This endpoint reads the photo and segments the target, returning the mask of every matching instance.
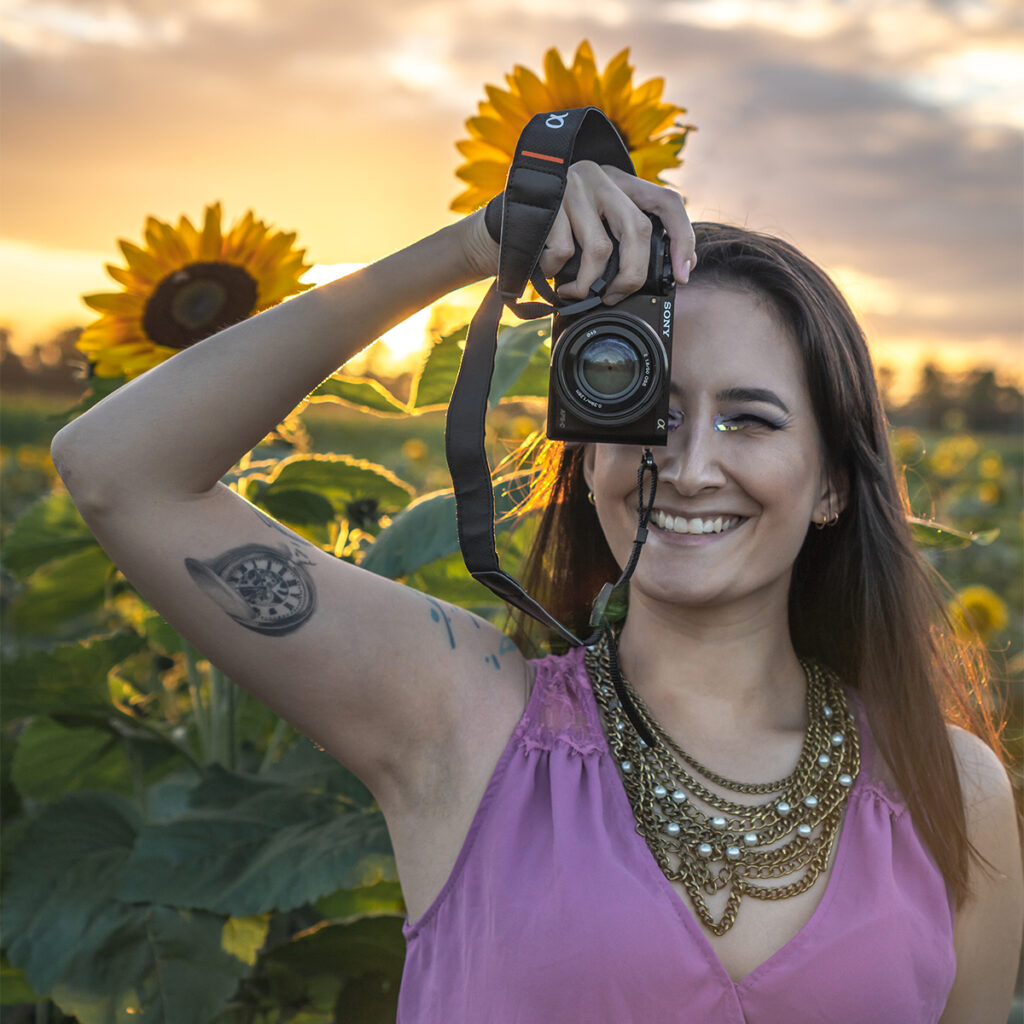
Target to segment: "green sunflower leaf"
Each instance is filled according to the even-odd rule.
[[[326,919],[384,916],[405,913],[405,907],[399,882],[382,881],[376,884],[355,889],[343,889],[322,898],[316,902],[315,906],[318,912]]]
[[[394,395],[376,379],[335,374],[322,383],[309,397],[309,401],[315,403],[330,402],[353,407],[370,413],[397,415],[405,415],[410,411],[409,407]]]
[[[0,1005],[14,1005],[22,1003],[36,1003],[40,1001],[39,995],[34,991],[25,978],[24,972],[10,965],[5,956],[0,961]]]
[[[25,589],[15,597],[10,606],[10,621],[18,632],[34,636],[65,631],[69,621],[86,614],[99,612],[103,607],[108,580],[114,571],[113,563],[99,545],[93,545],[61,558],[53,559],[34,571],[25,582]]]
[[[282,493],[296,490],[314,492],[329,501],[337,514],[344,515],[350,503],[361,500],[373,500],[381,510],[399,510],[409,503],[414,488],[386,468],[348,455],[297,455],[282,461],[267,483],[259,485],[250,496],[258,505],[273,500]]]
[[[84,789],[100,789],[130,795],[132,790],[130,767],[124,745],[116,736],[107,731],[91,728],[68,728],[47,718],[42,718],[29,723],[18,736],[12,763],[12,781],[22,796],[48,801],[56,799],[66,792]]]
[[[406,576],[424,565],[458,551],[459,545],[455,511],[455,496],[450,490],[422,497],[395,516],[390,526],[381,532],[360,564],[364,568],[392,579]],[[495,525],[496,534],[515,526],[515,520],[502,519],[514,506],[525,477],[521,474],[505,478],[494,484],[493,490],[497,521]]]
[[[304,525],[315,525],[328,523],[335,518],[335,508],[329,500],[317,492],[304,489],[293,488],[284,490],[267,490],[260,497],[259,504],[275,518],[289,524]]]
[[[989,546],[1000,534],[999,528],[977,532],[961,530],[936,521],[909,516],[907,521],[911,524],[912,534],[915,542],[923,547],[939,549],[948,549],[963,548],[973,544],[981,546]]]
[[[31,652],[3,663],[3,700],[0,706],[3,722],[27,716],[97,710],[111,711],[106,678],[109,671],[144,646],[144,639],[135,633],[121,633],[80,643],[60,645],[47,652]]]
[[[453,390],[468,332],[468,324],[435,341],[413,380],[409,405],[417,411],[446,406]]]
[[[92,972],[55,988],[53,998],[64,1011],[76,1015],[84,1024],[137,1021],[146,1024],[195,1024],[213,1019],[236,990],[239,981],[252,971],[250,966],[221,947],[224,918],[210,914],[185,912],[166,906],[129,907],[120,930],[110,935],[94,954],[103,961]]]
[[[535,321],[503,328],[498,335],[496,356],[489,397],[489,407],[493,408],[503,397],[547,396],[550,354],[543,344],[550,333],[547,326],[539,327]]]
[[[70,497],[66,494],[51,494],[32,505],[11,528],[4,541],[4,566],[11,574],[20,580],[26,579],[32,572],[53,559],[70,555],[88,548],[98,548],[97,542],[83,521]]]
[[[97,949],[131,919],[133,910],[115,899],[114,889],[131,852],[140,820],[129,802],[110,793],[72,794],[48,806],[29,826],[8,858],[9,873],[4,890],[3,927],[10,964],[23,970],[28,981],[37,992],[49,993],[58,982],[81,984],[90,989],[103,990],[93,972],[103,969],[96,959]]]
[[[404,959],[405,943],[402,933],[402,917],[394,915],[362,918],[349,922],[324,922],[296,935],[292,940],[268,953],[266,959],[273,964],[288,968],[300,976],[309,977],[322,973],[344,974],[348,979],[370,973],[384,973],[396,979],[400,976]]]
[[[342,888],[351,888],[396,878],[390,844],[382,816],[378,811],[348,811],[330,794],[314,794],[294,786],[269,784],[261,777],[247,776],[215,769],[192,795],[190,811],[177,817],[144,825],[121,879],[117,895],[126,901],[163,903],[241,917],[297,907]]]

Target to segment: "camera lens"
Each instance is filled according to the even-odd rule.
[[[668,362],[664,345],[648,323],[634,314],[617,310],[603,310],[573,322],[557,339],[552,351],[551,382],[562,406],[583,422],[608,428],[628,426],[646,415],[661,393]]]
[[[619,397],[633,390],[641,372],[640,360],[634,347],[620,337],[611,335],[597,338],[585,346],[577,355],[577,371],[584,385],[596,395],[607,400]]]

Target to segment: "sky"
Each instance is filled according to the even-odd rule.
[[[686,120],[699,126],[684,150],[685,164],[665,177],[685,195],[691,219],[725,220],[783,236],[833,274],[861,317],[877,361],[908,372],[930,358],[956,368],[986,365],[1019,368],[1024,344],[1024,10],[1016,0],[446,0],[289,0],[0,0],[0,326],[10,326],[17,349],[94,318],[78,296],[117,287],[104,274],[103,263],[119,261],[116,238],[140,240],[145,216],[199,218],[205,204],[220,198],[229,221],[247,210],[298,235],[310,261],[329,265],[369,262],[457,218],[447,207],[459,190],[456,146],[488,83],[499,84],[516,63],[540,71],[544,50],[556,45],[568,63],[580,39],[590,39],[600,68],[628,45],[636,82],[665,77],[664,99],[687,108]]]

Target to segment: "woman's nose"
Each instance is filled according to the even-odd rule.
[[[721,438],[710,419],[705,424],[694,418],[687,417],[680,426],[669,434],[667,447],[660,449],[653,449],[659,472],[659,480],[670,481],[681,495],[695,495],[705,490],[720,487],[725,483],[726,477],[721,461],[720,442]]]

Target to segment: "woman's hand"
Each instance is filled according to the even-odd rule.
[[[610,306],[640,288],[646,280],[649,270],[651,223],[645,212],[658,215],[670,237],[673,274],[676,281],[685,284],[696,261],[693,230],[680,197],[675,191],[635,177],[612,166],[601,166],[586,160],[569,166],[564,197],[541,255],[540,270],[550,280],[573,256],[577,240],[583,252],[576,280],[559,287],[559,294],[565,299],[583,299],[606,266],[612,251],[611,234],[619,243],[619,272],[604,293],[603,301]],[[497,275],[499,248],[486,229],[483,208],[462,221],[463,248],[470,274],[476,279]]]
[[[638,178],[611,166],[600,166],[588,160],[570,165],[564,197],[541,257],[540,268],[545,277],[552,278],[573,255],[577,240],[582,250],[580,269],[576,280],[559,287],[559,294],[566,299],[583,299],[605,268],[612,251],[611,234],[619,243],[619,271],[602,296],[605,304],[614,304],[641,287],[647,278],[650,255],[651,223],[645,212],[659,216],[670,238],[673,275],[677,282],[685,284],[696,261],[693,230],[680,197],[675,191]]]

